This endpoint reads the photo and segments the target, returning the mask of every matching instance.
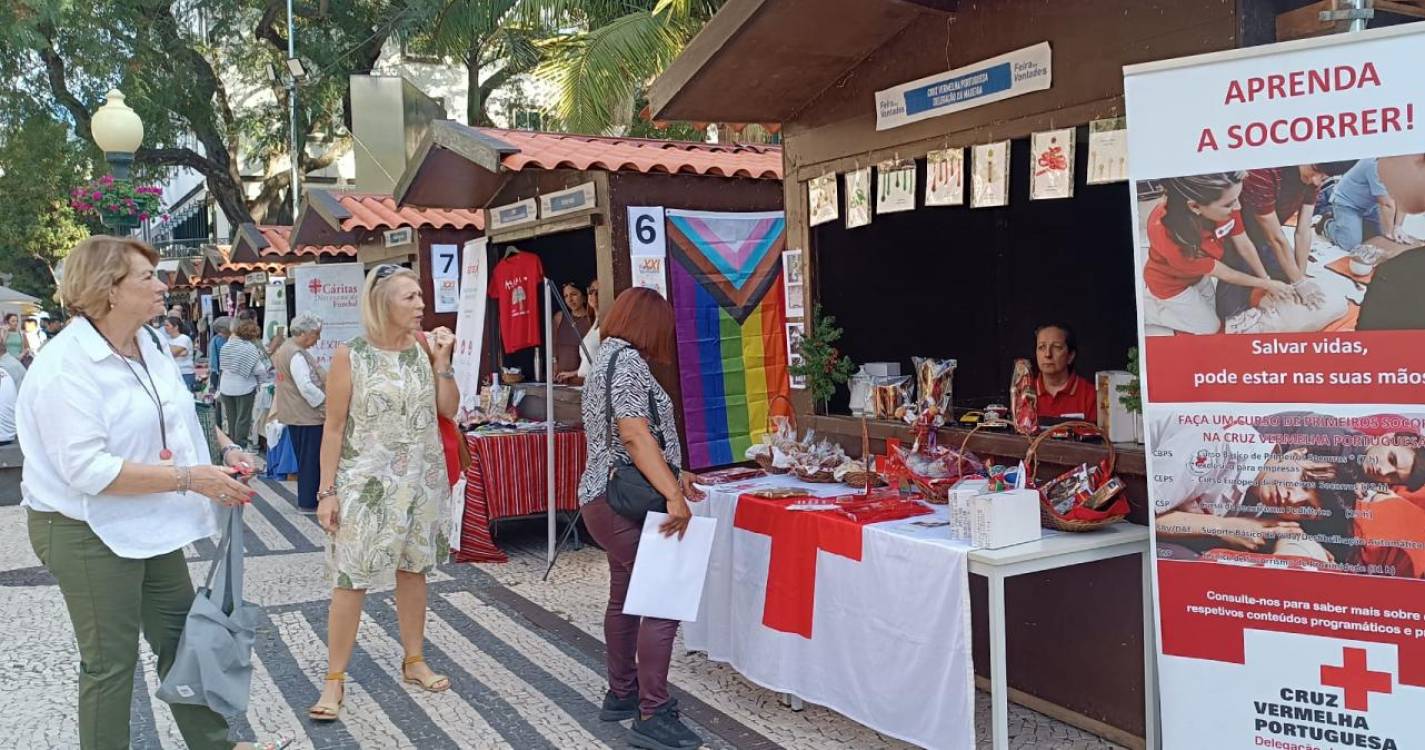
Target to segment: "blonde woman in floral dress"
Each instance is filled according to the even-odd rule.
[[[434,693],[450,688],[449,679],[432,671],[422,657],[427,600],[426,576],[448,557],[449,486],[436,412],[453,417],[460,401],[450,364],[454,335],[443,327],[431,332],[428,346],[420,331],[424,305],[417,276],[412,271],[390,264],[376,267],[367,277],[361,300],[365,334],[336,349],[327,381],[327,411],[322,444],[318,520],[330,535],[327,554],[333,588],[328,627],[329,665],[320,700],[309,710],[309,717],[323,722],[339,718],[344,696],[345,671],[354,647],[366,590],[393,584],[403,651],[402,680]]]

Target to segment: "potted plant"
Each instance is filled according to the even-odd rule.
[[[823,315],[819,305],[814,305],[810,321],[810,328],[802,334],[800,344],[793,343],[792,350],[800,357],[789,364],[788,371],[793,378],[802,379],[819,413],[826,414],[828,401],[835,392],[838,385],[846,383],[855,367],[853,362],[842,354],[833,344],[843,336],[843,330],[835,324],[835,317]]]
[[[120,231],[136,228],[151,217],[157,217],[161,208],[161,188],[150,186],[136,186],[125,180],[117,180],[111,175],[104,175],[72,191],[70,205],[79,215],[97,220],[104,225]]]
[[[1134,415],[1135,441],[1141,444],[1144,440],[1144,429],[1143,425],[1140,368],[1140,357],[1138,347],[1133,347],[1128,350],[1128,362],[1125,369],[1133,376],[1131,381],[1117,387],[1120,402],[1128,411]]]

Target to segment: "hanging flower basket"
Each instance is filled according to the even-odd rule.
[[[127,181],[114,179],[111,175],[105,175],[72,191],[70,205],[80,216],[93,218],[108,226],[118,229],[131,229],[137,227],[150,218],[160,216],[162,188],[151,186],[136,186]]]

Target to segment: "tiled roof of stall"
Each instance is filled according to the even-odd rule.
[[[357,257],[357,248],[352,244],[334,245],[299,245],[294,249],[290,244],[291,227],[279,225],[253,225],[268,245],[259,250],[259,255],[264,257],[275,256],[316,256],[327,255],[335,257]]]
[[[291,226],[265,225],[253,225],[268,245],[259,251],[259,255],[286,255],[292,253],[289,241]]]
[[[280,263],[234,263],[230,261],[232,249],[231,245],[215,245],[209,247],[204,254],[201,271],[195,281],[199,283],[211,283],[231,281],[239,281],[245,278],[247,273],[255,271],[264,271],[270,273],[280,273],[285,266]]]
[[[484,230],[484,211],[474,210],[431,208],[412,206],[398,206],[393,196],[380,194],[326,190],[320,191],[312,190],[309,195],[321,193],[337,202],[350,216],[341,220],[340,231],[349,232],[356,230],[378,231],[404,227],[448,229],[469,229]]]
[[[501,165],[513,172],[528,168],[621,171],[778,179],[782,178],[782,155],[780,147],[743,144],[721,144],[596,136],[489,128],[472,128],[480,133],[508,144],[518,150],[504,155]]]

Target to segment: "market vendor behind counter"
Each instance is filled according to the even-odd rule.
[[[1096,421],[1098,414],[1096,386],[1073,370],[1077,354],[1077,340],[1073,329],[1066,324],[1052,323],[1037,327],[1035,335],[1036,362],[1038,373],[1034,380],[1037,394],[1037,413],[1042,417]]]

